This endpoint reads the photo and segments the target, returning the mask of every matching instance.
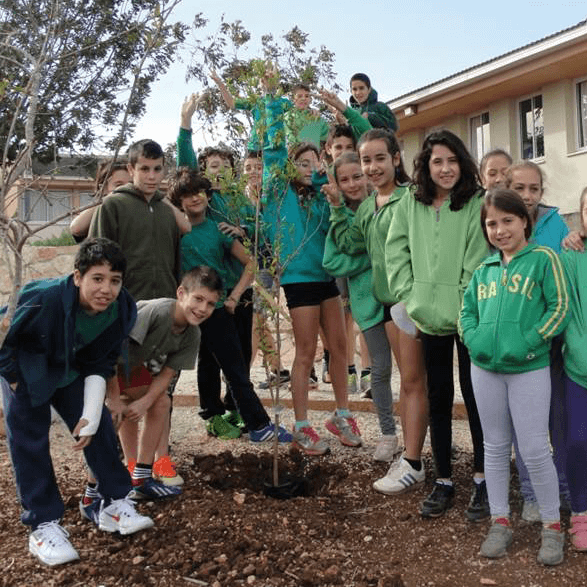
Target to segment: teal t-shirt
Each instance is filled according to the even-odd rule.
[[[230,254],[234,239],[220,231],[217,225],[213,220],[207,218],[201,223],[193,226],[191,232],[183,236],[181,242],[181,264],[183,273],[197,266],[204,265],[211,267],[218,272],[222,279],[224,287],[223,294],[215,307],[223,307],[226,290],[235,286],[234,275],[225,262],[225,256]]]

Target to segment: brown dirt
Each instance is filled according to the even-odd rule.
[[[2,586],[187,586],[321,587],[330,585],[388,587],[496,585],[500,586],[551,587],[585,585],[585,555],[568,550],[564,564],[551,570],[536,563],[540,529],[514,517],[514,542],[506,558],[492,562],[480,557],[478,551],[488,525],[468,523],[463,516],[470,488],[470,453],[459,451],[455,467],[458,492],[454,508],[439,520],[423,521],[417,513],[420,502],[431,488],[429,484],[403,496],[387,497],[371,489],[372,481],[386,472],[386,465],[373,462],[364,451],[336,450],[322,458],[308,458],[295,451],[281,448],[282,472],[307,479],[308,496],[283,501],[264,496],[263,483],[270,477],[271,457],[267,449],[257,450],[245,441],[208,441],[199,431],[195,442],[185,443],[176,452],[181,472],[186,481],[184,495],[172,501],[140,504],[139,509],[155,519],[157,528],[128,537],[103,533],[81,519],[77,508],[83,481],[83,468],[67,447],[70,441],[59,427],[54,427],[54,461],[67,508],[64,523],[81,557],[81,562],[52,569],[43,566],[27,552],[27,529],[18,522],[19,512],[4,438],[0,442],[0,580]],[[427,471],[432,469],[427,455]]]

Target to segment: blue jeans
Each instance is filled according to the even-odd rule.
[[[26,389],[12,390],[4,378],[0,376],[8,444],[19,498],[24,511],[21,515],[22,522],[35,528],[42,523],[61,519],[64,512],[64,505],[57,485],[50,453],[49,434],[51,423],[51,406],[56,410],[71,432],[75,428],[83,412],[84,382],[82,376],[66,387],[57,389],[49,401],[38,406],[32,406]],[[89,445],[83,450],[86,462],[96,477],[100,493],[108,504],[111,500],[123,498],[131,491],[131,478],[119,456],[116,437],[110,414],[104,406],[99,426]]]

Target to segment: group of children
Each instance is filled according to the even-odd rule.
[[[543,180],[540,167],[530,161],[515,165],[507,152],[497,149],[484,156],[479,169],[459,137],[444,129],[428,136],[415,160],[412,178],[406,172],[395,133],[398,123],[362,73],[352,76],[350,108],[329,91],[318,95],[337,117],[332,128],[311,105],[310,87],[298,84],[290,101],[279,95],[276,72],[269,69],[255,101],[234,98],[217,74],[211,74],[228,106],[252,112],[253,131],[244,163],[246,185],[236,180],[233,154],[223,148],[206,148],[196,157],[191,138],[191,119],[202,97],[193,94],[182,105],[176,171],[170,174],[166,198],[159,189],[164,176],[164,156],[159,144],[146,139],[130,146],[126,167],[110,162],[98,173],[97,190],[108,197],[72,222],[72,233],[82,241],[72,276],[27,284],[0,355],[0,373],[9,444],[25,524],[32,526],[28,549],[47,565],[61,564],[79,558],[60,522],[63,509],[49,455],[50,406],[54,407],[74,434],[74,449],[83,450],[89,479],[79,512],[103,530],[128,534],[154,525],[135,510],[135,500],[179,496],[183,482],[168,452],[173,389],[182,369],[194,369],[197,356],[200,409],[209,433],[225,440],[247,433],[251,442],[291,442],[308,455],[326,454],[329,445],[308,418],[308,393],[319,334],[324,339],[336,408],[323,425],[346,446],[362,446],[361,433],[348,404],[348,332],[335,277],[347,279],[351,314],[364,337],[370,358],[371,394],[381,429],[373,459],[391,463],[387,474],[373,483],[374,490],[391,496],[419,486],[426,480],[422,450],[428,427],[436,471],[435,485],[420,507],[422,518],[439,517],[452,507],[455,494],[452,471],[453,348],[457,348],[460,383],[473,443],[472,493],[465,514],[470,521],[492,520],[480,553],[491,558],[503,556],[512,541],[509,502],[509,465],[513,443],[524,501],[522,518],[543,523],[539,562],[551,566],[563,561],[564,536],[560,524],[560,500],[570,502],[572,544],[587,551],[586,341],[587,303],[583,298],[587,270],[581,233],[570,233],[555,208],[542,204]],[[262,340],[273,385],[290,377],[295,419],[292,432],[273,424],[256,393],[249,374],[255,340]],[[282,287],[293,331],[295,353],[291,374],[280,365],[262,309]],[[400,417],[404,448],[399,447],[391,388],[392,351],[400,373]],[[583,230],[587,230],[587,190],[580,199]],[[116,431],[124,453],[124,465],[118,457]],[[221,372],[226,380],[226,396],[221,397]]]

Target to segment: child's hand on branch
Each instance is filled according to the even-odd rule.
[[[340,113],[344,112],[347,107],[345,103],[334,93],[322,88],[319,92],[319,96],[322,101],[327,105],[334,109]]]
[[[191,129],[191,122],[193,115],[199,104],[202,100],[205,94],[192,93],[191,95],[185,98],[181,108],[181,124],[182,128]]]

